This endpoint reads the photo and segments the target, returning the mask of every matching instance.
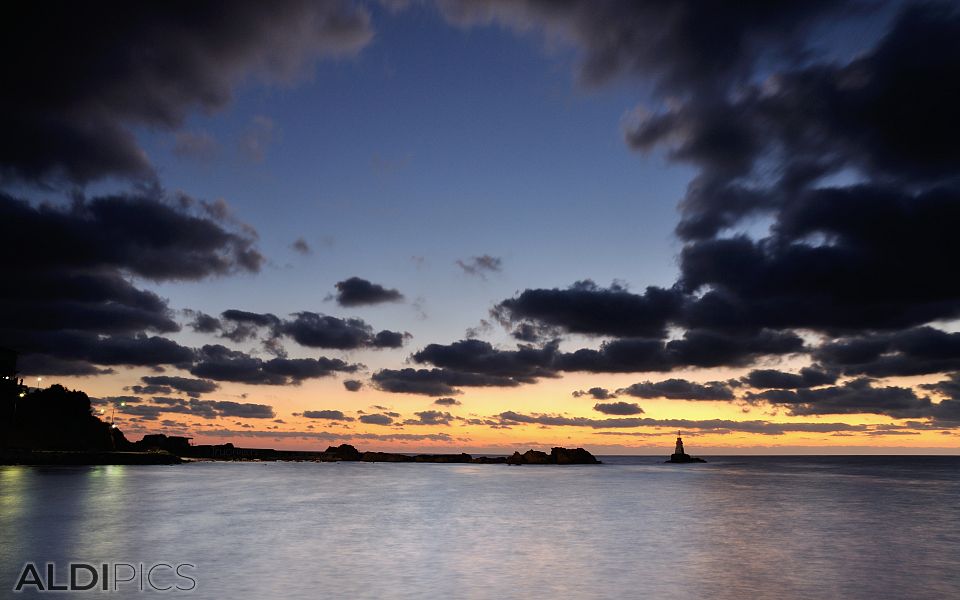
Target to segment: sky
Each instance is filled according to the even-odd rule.
[[[955,453],[960,446],[960,293],[954,229],[960,220],[960,117],[960,11],[951,3],[889,2],[355,1],[287,2],[8,3],[2,10],[5,90],[0,95],[0,242],[10,262],[0,290],[0,346],[16,349],[25,384],[80,389],[132,439],[149,432],[191,436],[195,442],[309,450],[344,443],[377,450],[507,452],[528,447],[581,446],[600,454],[668,454],[679,430],[693,453]]]

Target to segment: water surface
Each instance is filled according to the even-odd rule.
[[[716,599],[886,598],[939,599],[960,597],[960,457],[718,457],[703,465],[664,465],[659,457],[606,457],[604,466],[539,466],[331,463],[204,463],[175,466],[120,466],[73,468],[0,467],[0,596],[8,596],[25,561],[66,565],[70,562],[194,563],[197,588],[190,593],[164,594],[195,598],[609,598]],[[80,597],[123,597],[127,594],[87,592]]]

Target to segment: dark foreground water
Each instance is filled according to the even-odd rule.
[[[164,467],[0,468],[0,597],[8,598],[26,563],[54,563],[56,580],[65,579],[69,563],[194,564],[182,571],[197,581],[194,591],[168,592],[163,596],[202,598],[599,598],[716,599],[876,598],[937,599],[960,598],[960,457],[719,457],[704,465],[663,465],[658,458],[608,457],[605,466],[539,466],[323,463],[207,463]],[[119,592],[83,592],[78,597],[144,597],[135,582],[119,584]],[[162,567],[155,572],[155,585],[194,585]],[[117,567],[123,580],[129,576],[126,567]],[[32,591],[17,597],[47,597]]]

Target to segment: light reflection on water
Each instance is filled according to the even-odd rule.
[[[705,465],[663,465],[658,458],[609,458],[601,467],[324,463],[204,463],[170,467],[0,468],[0,597],[10,592],[24,562],[192,562],[199,585],[192,598],[617,598],[626,597],[693,598],[960,598],[960,459],[901,457],[720,457]]]

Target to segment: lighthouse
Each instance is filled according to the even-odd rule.
[[[685,453],[681,434],[678,430],[678,435],[674,452],[666,462],[671,463],[685,463],[706,462],[704,459],[691,456]]]

